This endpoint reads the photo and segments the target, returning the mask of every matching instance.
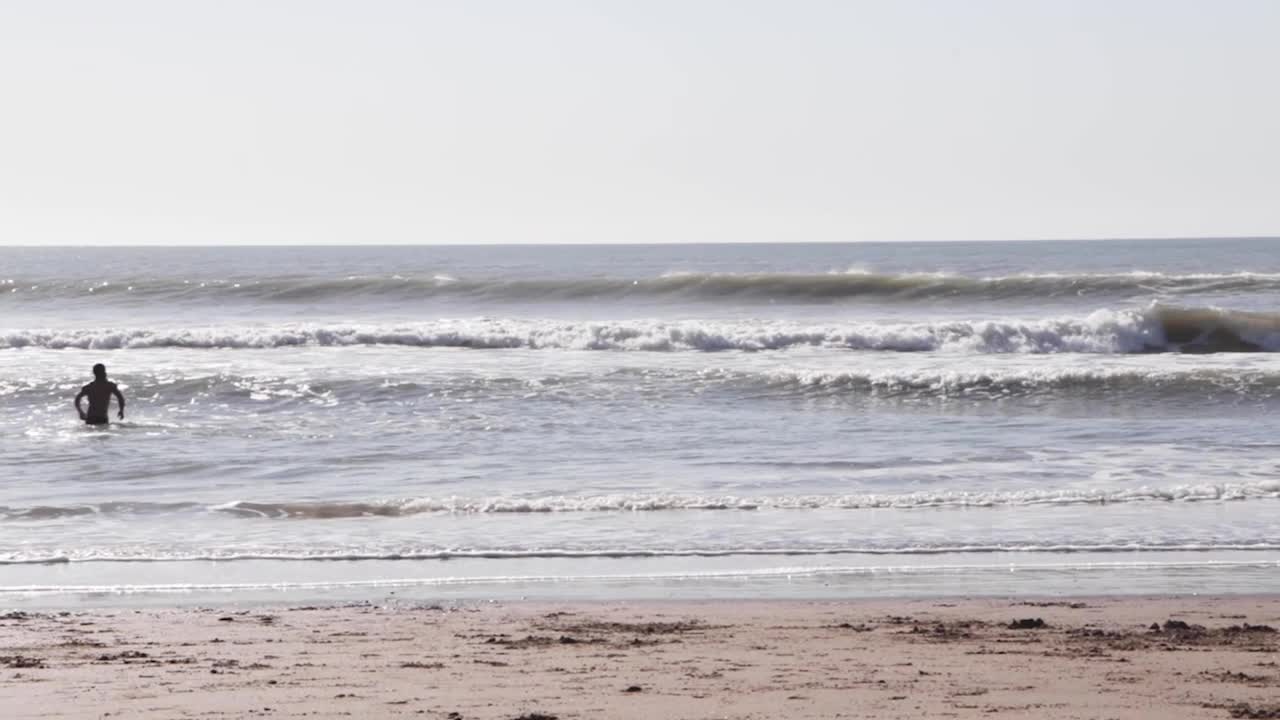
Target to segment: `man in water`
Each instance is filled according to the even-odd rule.
[[[108,381],[105,366],[100,363],[93,366],[94,381],[82,387],[74,402],[80,417],[87,425],[105,425],[109,423],[108,416],[111,395],[115,396],[119,405],[118,418],[124,420],[125,399],[115,383]],[[87,396],[89,403],[87,412],[81,408],[81,400]]]

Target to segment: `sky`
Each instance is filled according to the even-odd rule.
[[[1272,0],[453,0],[112,0],[0,0],[0,244],[284,244],[884,241],[1280,235],[1280,3]]]

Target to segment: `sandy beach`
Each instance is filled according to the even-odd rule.
[[[14,611],[0,616],[0,705],[8,718],[424,717],[457,720],[616,718],[862,718],[910,717],[1097,718],[1280,718],[1280,597],[910,600],[887,602],[761,602],[411,605],[401,603],[241,609],[117,609],[45,613]]]

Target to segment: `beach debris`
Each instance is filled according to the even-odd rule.
[[[560,626],[561,631],[583,634],[604,633],[613,633],[635,635],[658,635],[679,634],[725,628],[729,626],[713,626],[697,620],[662,622],[658,621],[646,622],[588,621]]]
[[[14,655],[12,656],[0,656],[0,665],[10,668],[19,669],[44,668],[43,659],[30,656]]]
[[[485,640],[483,644],[498,645],[514,649],[524,649],[534,647],[544,647],[557,644],[566,645],[589,643],[603,643],[604,639],[581,639],[567,635],[562,635],[558,637],[529,635],[521,639],[510,639],[504,636],[491,636]]]
[[[1179,638],[1196,637],[1204,635],[1208,630],[1203,626],[1196,624],[1191,624],[1181,620],[1169,619],[1162,625],[1153,623],[1151,627],[1151,633],[1161,633]]]
[[[1224,628],[1223,632],[1229,634],[1248,633],[1275,634],[1277,629],[1268,625],[1252,625],[1247,622],[1242,625],[1234,625]]]
[[[1276,704],[1266,705],[1254,705],[1247,703],[1238,703],[1228,708],[1231,718],[1241,718],[1251,720],[1280,720],[1280,705]]]
[[[984,622],[965,620],[964,621],[942,622],[935,622],[931,625],[914,624],[907,633],[914,635],[920,635],[938,640],[946,640],[965,639],[973,636],[972,630],[987,626]]]
[[[82,638],[70,637],[57,645],[60,647],[93,647],[98,648],[105,647],[106,643],[96,640]]]
[[[128,650],[117,653],[102,654],[96,658],[96,662],[102,662],[125,661],[133,659],[143,659],[149,657],[148,653],[134,650]]]
[[[1248,648],[1258,651],[1270,651],[1275,649],[1275,644],[1278,639],[1276,628],[1266,625],[1252,625],[1247,623],[1223,627],[1208,627],[1175,619],[1171,619],[1162,624],[1152,623],[1148,628],[1147,637],[1175,643],[1202,645],[1231,645]]]
[[[623,692],[628,693],[635,693],[642,692],[643,688],[638,685],[632,685],[625,688]]]
[[[1240,683],[1250,684],[1267,683],[1271,678],[1265,675],[1255,675],[1243,672],[1221,671],[1217,672],[1205,671],[1200,673],[1200,677],[1221,682]]]
[[[1008,628],[1017,630],[1036,629],[1045,629],[1047,625],[1042,618],[1037,617],[1035,618],[1028,618],[1016,619],[1009,623]]]

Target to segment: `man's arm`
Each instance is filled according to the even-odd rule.
[[[75,397],[74,404],[79,416],[82,420],[87,419],[84,411],[81,407],[81,400],[87,395],[86,391],[83,387]]]
[[[113,386],[112,391],[116,398],[119,406],[118,419],[124,420],[125,398],[117,386]]]

